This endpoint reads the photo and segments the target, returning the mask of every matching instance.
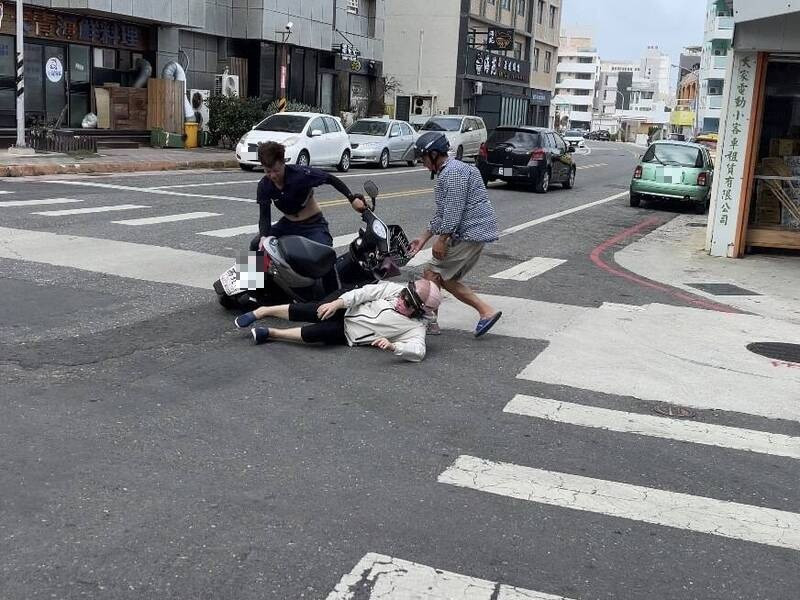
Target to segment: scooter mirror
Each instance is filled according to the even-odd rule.
[[[379,195],[379,190],[376,184],[371,180],[367,180],[364,184],[364,189],[368,196],[370,196],[373,200]]]

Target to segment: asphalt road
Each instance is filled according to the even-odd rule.
[[[429,340],[429,355],[422,364],[405,364],[374,350],[271,345],[253,348],[207,289],[70,268],[72,245],[59,261],[34,262],[24,253],[0,259],[0,409],[0,598],[11,600],[35,598],[325,598],[365,555],[376,553],[486,581],[573,599],[790,599],[800,583],[796,549],[672,524],[602,508],[575,510],[529,496],[448,483],[442,475],[463,456],[719,501],[711,514],[733,503],[800,513],[797,464],[791,459],[527,417],[502,411],[517,394],[652,416],[654,404],[645,398],[612,396],[517,378],[549,342],[525,331],[536,329],[539,309],[588,312],[605,304],[686,306],[685,298],[613,274],[613,250],[671,219],[680,207],[630,208],[625,193],[639,150],[628,145],[593,143],[591,154],[579,156],[576,188],[541,194],[494,184],[489,192],[504,230],[525,224],[490,247],[467,280],[479,292],[534,307],[515,335],[495,334],[476,341],[464,327]],[[0,180],[0,246],[18,232],[40,232],[91,240],[112,240],[233,258],[250,235],[222,237],[207,234],[254,224],[257,173],[221,171]],[[402,224],[410,239],[425,227],[433,206],[429,174],[402,166],[384,172],[355,168],[344,179],[354,190],[370,177],[381,187],[378,210],[387,222]],[[355,233],[359,217],[330,189],[319,190],[334,237]],[[698,420],[797,436],[795,424],[737,414],[700,414]],[[563,260],[549,271],[526,280],[491,277],[536,257]],[[137,224],[113,222],[191,213],[209,213],[188,220]],[[343,597],[368,598],[375,583],[362,578]],[[34,214],[102,206],[115,210],[77,214]],[[528,597],[495,588],[487,597]],[[66,237],[45,237],[56,247]],[[47,199],[51,204],[10,204]],[[186,274],[198,268],[186,258]],[[608,506],[622,499],[609,493]]]

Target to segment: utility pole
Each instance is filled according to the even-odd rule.
[[[8,152],[15,154],[33,154],[33,152],[27,145],[25,139],[25,109],[24,86],[24,38],[23,15],[23,4],[22,0],[16,0],[16,107],[17,129],[17,137],[16,144]]]
[[[288,48],[287,43],[292,33],[293,28],[293,24],[290,20],[285,27],[285,30],[276,32],[281,34],[282,40],[280,52],[280,72],[279,76],[280,80],[279,85],[280,91],[279,108],[279,112],[285,112],[288,103],[287,94]]]

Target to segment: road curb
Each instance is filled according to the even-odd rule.
[[[17,177],[72,174],[108,173],[122,173],[152,171],[164,171],[194,169],[209,169],[232,168],[238,167],[238,162],[234,159],[217,159],[215,160],[157,161],[117,162],[89,163],[44,164],[0,165],[0,177]]]

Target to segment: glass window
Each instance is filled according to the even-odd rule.
[[[70,83],[88,83],[90,80],[90,66],[89,61],[90,57],[89,52],[90,48],[86,46],[72,45],[69,47],[70,65]]]
[[[552,56],[552,52],[548,51],[545,52],[544,72],[546,73],[550,73],[551,71]],[[587,79],[589,78],[588,76]]]
[[[556,141],[555,147],[562,153],[567,153],[567,147],[566,143],[560,135],[554,134],[553,135]]]
[[[358,14],[359,12],[359,0],[347,0],[347,12],[348,12],[352,14]]]
[[[257,125],[255,129],[261,131],[272,131],[290,133],[301,133],[310,118],[293,115],[277,114],[269,117]]]
[[[14,37],[4,35],[0,35],[0,77],[15,77],[15,48]]]
[[[534,48],[534,53],[533,70],[534,72],[538,72],[539,68],[539,64],[540,50],[539,48]]]
[[[502,9],[506,10],[510,10],[511,8],[511,0],[502,0]]]
[[[525,15],[526,7],[526,0],[518,0],[517,6],[517,10],[519,15]]]
[[[94,67],[101,69],[117,69],[117,51],[112,49],[94,48],[93,52],[94,56]]]
[[[401,130],[399,124],[396,123],[392,125],[390,133],[390,136],[395,137],[400,136],[401,134]]]
[[[307,131],[307,135],[310,137],[315,130],[318,130],[324,133],[326,132],[324,121],[321,117],[316,117],[310,124]]]
[[[406,136],[413,136],[413,131],[410,126],[406,123],[401,123],[401,126],[403,131],[403,135]]]
[[[341,131],[341,128],[338,122],[334,118],[330,117],[323,117],[328,133],[336,133]]]
[[[25,43],[24,51],[25,53],[25,64],[24,68],[25,84],[25,104],[26,112],[34,112],[43,113],[45,108],[44,103],[44,93],[43,68],[44,64],[43,55],[43,46],[36,44]]]
[[[703,157],[701,151],[694,147],[675,144],[661,144],[652,144],[643,157],[642,161],[648,163],[659,163],[665,165],[681,166],[703,168]]]
[[[550,18],[549,27],[552,29],[556,27],[557,17],[557,7],[553,6],[550,6]]]
[[[514,45],[514,58],[517,60],[522,60],[522,53],[523,47],[522,42],[515,42]]]
[[[495,145],[504,144],[518,148],[527,148],[532,149],[540,146],[540,138],[538,134],[531,132],[512,129],[497,128],[492,134],[490,138],[490,142]]]
[[[459,131],[461,127],[461,118],[445,117],[434,117],[428,121],[423,125],[422,130],[429,131]]]
[[[545,1],[543,0],[539,0],[538,2],[537,15],[537,21],[539,24],[543,24],[544,13],[545,5]]]
[[[356,122],[349,128],[348,133],[353,134],[365,135],[381,137],[385,136],[388,128],[388,122],[384,121],[363,119]]]

